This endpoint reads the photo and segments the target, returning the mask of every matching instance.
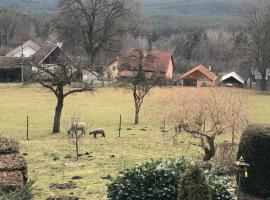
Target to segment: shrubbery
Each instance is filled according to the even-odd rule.
[[[125,171],[118,176],[108,187],[108,198],[115,200],[137,200],[161,200],[165,199],[170,200],[176,200],[177,196],[178,185],[181,175],[185,169],[188,163],[186,159],[180,157],[176,162],[162,161],[151,161],[141,165],[137,166]]]
[[[29,181],[28,183],[22,186],[17,188],[16,190],[2,191],[0,189],[0,200],[29,200],[34,199],[34,194],[33,192],[34,188],[33,184],[34,186],[35,181]]]
[[[184,158],[180,158],[174,162],[166,161],[151,161],[141,165],[136,166],[121,173],[112,183],[108,185],[108,198],[112,200],[134,200],[138,199],[143,200],[173,200],[177,199],[178,194],[179,184],[186,169],[190,166],[190,162]],[[207,182],[210,186],[211,198],[213,200],[229,200],[233,199],[233,190],[231,180],[227,175],[227,171],[224,169],[220,169],[209,171],[209,163],[204,164],[200,167],[205,173]]]
[[[270,197],[270,125],[265,125],[253,124],[248,126],[248,127],[244,132],[242,136],[239,148],[238,157],[242,156],[250,166],[248,169],[249,173],[249,177],[247,178],[242,177],[241,182],[241,186],[243,190],[248,194],[254,195],[259,197],[266,198]]]
[[[206,180],[205,174],[204,173],[200,167],[196,165],[189,167],[183,175],[180,185],[179,189],[178,200],[199,200],[197,199],[204,200],[211,200],[211,198],[210,187]]]

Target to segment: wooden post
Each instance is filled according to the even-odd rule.
[[[27,116],[27,126],[26,135],[26,139],[29,140],[29,116]]]
[[[121,133],[122,125],[122,116],[120,115],[119,129],[119,139],[121,137]]]
[[[165,133],[166,130],[166,118],[164,116],[164,120],[163,129]]]

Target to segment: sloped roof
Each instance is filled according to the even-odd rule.
[[[34,42],[30,40],[28,40],[28,41],[16,48],[12,50],[5,55],[8,57],[12,57],[16,54],[22,50],[22,46],[25,50],[26,47],[29,47],[36,51],[38,51],[40,48],[41,47]]]
[[[10,57],[0,56],[0,69],[16,68],[18,68],[19,62],[20,64],[20,59],[15,57]]]
[[[218,78],[217,77],[214,73],[210,71],[204,66],[200,64],[200,65],[197,66],[189,71],[182,75],[181,74],[181,79],[184,79],[193,73],[197,71],[201,72],[203,74],[211,80],[214,81]]]
[[[149,60],[146,60],[144,64],[144,69],[142,70],[149,72],[157,72],[166,73],[168,70],[171,59],[173,63],[173,57],[171,52],[157,51],[153,51],[149,53]],[[120,69],[131,70],[126,66],[122,66],[124,60],[120,59]],[[137,53],[137,52],[130,50],[127,55],[132,55],[133,53]],[[132,66],[132,63],[131,64]],[[134,67],[135,69],[135,66]]]
[[[232,78],[236,79],[238,81],[243,84],[245,83],[243,82],[245,82],[243,78],[235,72],[230,72],[232,73],[227,74],[223,76],[222,75],[221,81],[228,80],[226,79]]]
[[[48,41],[33,55],[33,59],[35,63],[40,64],[57,48],[58,48],[58,45],[53,43],[49,41]]]

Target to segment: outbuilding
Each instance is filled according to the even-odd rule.
[[[223,76],[222,76],[221,80],[221,84],[224,86],[233,87],[238,87],[242,88],[243,87],[245,82],[243,78],[235,72],[230,72],[232,73],[227,74]]]

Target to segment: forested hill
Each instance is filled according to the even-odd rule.
[[[238,5],[241,0],[137,0],[143,2],[143,10],[146,16],[150,17],[154,21],[163,22],[167,20],[173,23],[176,22],[182,22],[182,24],[186,24],[191,26],[202,25],[212,25],[225,23],[226,21],[230,21],[232,17],[238,8],[237,4]],[[3,8],[15,9],[20,11],[41,12],[48,12],[57,10],[57,0],[0,0],[0,7]]]

